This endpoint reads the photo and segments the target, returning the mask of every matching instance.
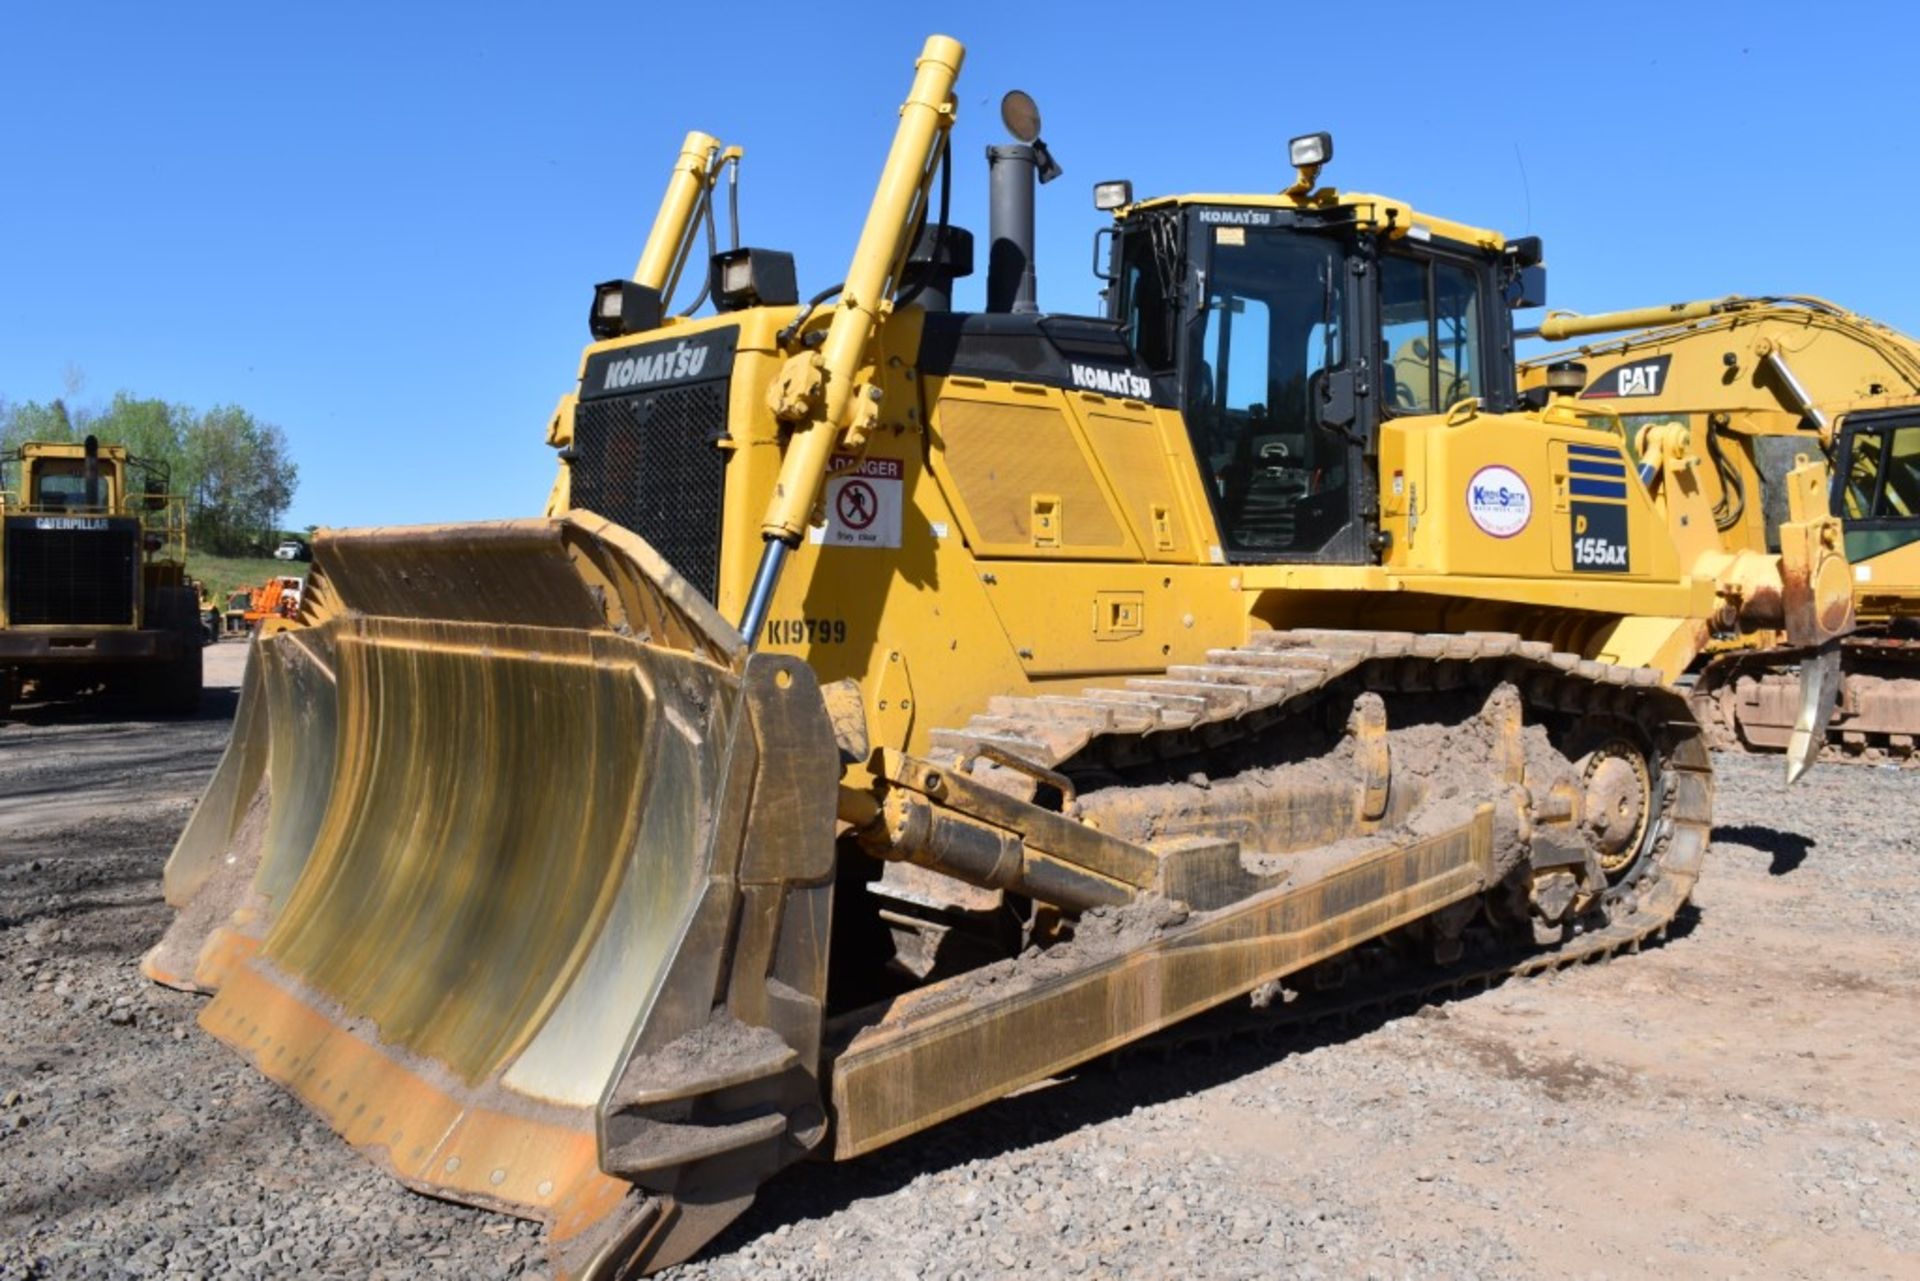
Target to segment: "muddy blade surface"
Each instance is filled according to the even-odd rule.
[[[563,1272],[602,1274],[638,1256],[658,1264],[691,1248],[745,1204],[757,1182],[805,1147],[788,1136],[787,1113],[804,1107],[817,1053],[830,882],[834,756],[818,691],[804,665],[746,655],[737,636],[640,541],[597,520],[347,532],[317,542],[318,618],[256,643],[232,746],[168,866],[166,892],[181,916],[145,966],[156,980],[216,993],[200,1022],[313,1107],[345,1138],[419,1190],[548,1220]],[[746,952],[744,976],[727,965],[730,944]],[[653,1112],[674,1114],[679,1126],[649,1129]],[[731,1110],[704,1107],[718,1082]],[[683,1053],[704,1036],[711,1054]]]

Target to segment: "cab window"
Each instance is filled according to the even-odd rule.
[[[1325,370],[1344,363],[1344,256],[1337,243],[1320,237],[1275,229],[1215,227],[1196,353],[1186,374],[1186,412],[1229,552],[1276,558],[1317,553],[1351,522],[1350,438],[1322,424],[1318,408],[1324,397]]]
[[[1470,268],[1442,261],[1390,256],[1381,261],[1380,282],[1381,358],[1391,377],[1390,413],[1438,413],[1465,399],[1484,396],[1481,345],[1481,300],[1478,274]]]
[[[1122,237],[1118,272],[1119,310],[1128,343],[1144,363],[1155,372],[1170,372],[1175,366],[1176,336],[1177,280],[1173,278],[1177,252],[1177,227],[1169,220],[1144,220]]]
[[[86,496],[85,465],[81,460],[43,459],[34,466],[33,492],[29,499],[31,503],[50,509],[79,510],[87,507]],[[104,506],[109,502],[109,479],[103,466],[99,481],[97,505]]]
[[[1844,497],[1846,517],[1854,519],[1902,519],[1920,515],[1920,424],[1856,434],[1850,449]]]

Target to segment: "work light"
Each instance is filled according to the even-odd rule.
[[[658,291],[630,280],[613,280],[596,285],[590,316],[590,332],[594,338],[602,340],[658,328],[662,318],[662,300]]]
[[[710,261],[709,278],[715,309],[722,311],[733,311],[756,306],[787,306],[798,302],[795,261],[791,253],[742,247],[716,253]]]
[[[1289,161],[1295,168],[1324,165],[1330,161],[1333,153],[1333,147],[1330,132],[1318,132],[1291,139],[1289,145]]]

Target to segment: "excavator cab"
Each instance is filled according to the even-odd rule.
[[[1864,595],[1876,595],[1877,580],[1897,586],[1913,582],[1920,567],[1920,475],[1920,407],[1906,405],[1895,408],[1853,411],[1840,420],[1834,451],[1833,512],[1842,519],[1848,561],[1855,567],[1857,589]],[[1901,613],[1898,600],[1889,612]]]
[[[1920,538],[1920,410],[1904,409],[1848,415],[1840,434],[1838,475],[1845,479],[1838,489],[1836,513],[1848,522],[1849,543],[1854,533],[1906,534],[1899,542]],[[1862,548],[1885,541],[1862,539]],[[1851,559],[1862,559],[1850,546]]]

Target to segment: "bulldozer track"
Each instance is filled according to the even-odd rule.
[[[1519,947],[1486,931],[1470,931],[1466,956],[1442,967],[1403,965],[1400,952],[1379,939],[1332,963],[1343,967],[1341,988],[1221,1007],[1115,1053],[1120,1057],[1225,1037],[1267,1036],[1389,1012],[1489,988],[1504,981],[1603,962],[1663,938],[1692,893],[1711,831],[1711,767],[1702,730],[1682,696],[1661,683],[1658,671],[1586,660],[1507,633],[1431,634],[1316,629],[1261,632],[1240,647],[1209,652],[1207,662],[1073,696],[1003,697],[960,729],[934,733],[935,756],[1001,787],[1032,795],[1044,773],[1090,762],[1116,766],[1186,755],[1260,732],[1336,686],[1421,693],[1512,681],[1535,712],[1609,715],[1634,722],[1646,733],[1670,782],[1649,834],[1647,871],[1555,944]],[[1001,763],[1010,756],[1037,768],[1021,772]]]
[[[1299,990],[1288,987],[1257,1000],[1226,1005],[1113,1052],[1107,1062],[1118,1068],[1137,1058],[1164,1060],[1178,1052],[1196,1048],[1213,1053],[1235,1043],[1277,1044],[1328,1030],[1341,1032],[1415,1014],[1439,1002],[1460,999],[1494,989],[1511,980],[1541,977],[1581,965],[1605,963],[1619,953],[1634,954],[1665,939],[1669,925],[1658,926],[1648,933],[1607,947],[1543,958],[1537,954],[1517,957],[1511,947],[1503,954],[1434,971],[1415,969],[1387,947],[1363,959],[1374,961],[1375,971],[1329,991]]]
[[[1858,634],[1842,640],[1843,685],[1836,714],[1839,722],[1830,726],[1817,760],[1825,764],[1897,765],[1903,768],[1920,768],[1920,657],[1920,642],[1901,636]],[[1725,655],[1717,672],[1710,669],[1691,701],[1712,749],[1754,756],[1773,755],[1780,749],[1754,743],[1743,728],[1737,710],[1719,695],[1743,675],[1797,689],[1797,654],[1784,659],[1762,652]],[[1902,730],[1847,719],[1847,710],[1871,701],[1883,704],[1896,700],[1915,709],[1911,719],[1902,718]]]

